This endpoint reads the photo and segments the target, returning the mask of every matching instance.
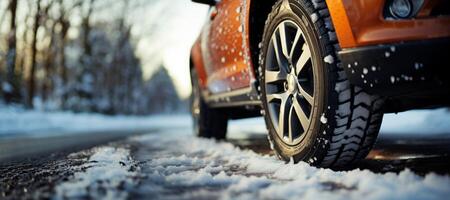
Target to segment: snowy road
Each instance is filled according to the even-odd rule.
[[[388,137],[381,137],[375,149],[367,159],[352,170],[336,171],[311,167],[304,163],[294,164],[290,163],[286,164],[276,159],[270,152],[263,133],[252,125],[246,128],[243,124],[230,127],[231,139],[227,142],[217,142],[193,137],[189,127],[166,128],[145,134],[79,151],[71,154],[57,154],[42,158],[36,158],[30,162],[21,162],[1,163],[0,168],[0,197],[15,199],[19,197],[63,199],[67,198],[82,199],[90,198],[99,199],[275,199],[444,199],[450,194],[450,136],[441,134],[438,138],[413,135],[396,135]]]

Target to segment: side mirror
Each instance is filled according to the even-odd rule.
[[[217,1],[215,0],[193,0],[191,1],[197,3],[206,4],[212,6],[216,5]]]

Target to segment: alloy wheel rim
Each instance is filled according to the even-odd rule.
[[[314,69],[312,65],[311,52],[303,32],[299,26],[294,22],[290,20],[285,20],[280,23],[272,34],[268,47],[265,60],[265,86],[268,111],[270,119],[278,135],[283,142],[289,145],[295,145],[299,143],[309,128],[311,121],[312,109],[314,102],[314,87],[315,83],[314,76]]]

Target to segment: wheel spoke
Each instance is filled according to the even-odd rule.
[[[289,95],[285,93],[285,95],[283,95],[281,99],[281,103],[279,113],[278,132],[278,133],[282,139],[283,137],[285,132],[288,116],[291,104],[287,101],[289,100]]]
[[[267,95],[267,102],[270,103],[274,101],[274,100],[278,100],[282,101],[284,98],[288,98],[284,96],[286,96],[289,95],[285,92],[282,93],[268,94]]]
[[[275,54],[279,69],[282,70],[284,67],[282,60],[283,59],[282,56],[282,52],[280,52],[278,44],[278,41],[276,36],[275,33],[272,37],[272,41]]]
[[[311,105],[313,105],[314,101],[313,96],[312,96],[307,92],[305,91],[301,85],[299,85],[299,93],[301,94],[301,98],[302,97]]]
[[[265,73],[265,82],[267,83],[271,83],[276,82],[282,80],[286,80],[287,76],[287,72],[286,74],[285,70],[280,69],[279,71],[272,71],[266,70]]]
[[[289,59],[289,52],[288,47],[286,33],[286,29],[285,24],[284,22],[280,24],[278,28],[280,36],[282,52],[285,57]]]
[[[296,33],[291,49],[289,53],[289,58],[293,59],[291,58],[293,58],[293,54],[295,50],[296,49],[299,42],[299,40],[302,34],[301,31],[300,32],[297,28]]]
[[[311,57],[309,46],[308,47],[307,43],[304,43],[303,47],[302,48],[302,52],[300,57],[297,62],[296,67],[296,74],[299,75],[302,70],[307,62]]]
[[[305,112],[301,106],[299,101],[298,101],[297,97],[294,97],[293,100],[293,106],[299,120],[304,130],[306,131],[309,124],[309,119]]]

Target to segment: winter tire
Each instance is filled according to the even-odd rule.
[[[336,54],[339,47],[326,4],[324,0],[279,0],[273,7],[266,22],[260,54],[259,80],[265,121],[269,131],[269,139],[275,151],[279,157],[287,161],[291,160],[295,162],[304,161],[316,166],[325,167],[339,167],[346,166],[364,158],[372,147],[376,139],[382,120],[382,99],[367,93],[361,89],[350,84]]]
[[[225,139],[227,130],[228,119],[226,113],[219,109],[211,108],[206,104],[201,95],[199,86],[198,79],[195,69],[191,69],[192,90],[191,99],[191,110],[193,121],[194,133],[199,137],[211,138],[220,139]]]

